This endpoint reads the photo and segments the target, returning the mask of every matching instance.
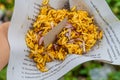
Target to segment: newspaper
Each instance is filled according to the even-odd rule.
[[[68,55],[66,59],[63,61],[56,61],[48,63],[47,62],[47,67],[49,70],[48,72],[44,72],[44,73],[41,72],[37,69],[35,64],[34,61],[28,58],[29,53],[27,51],[28,49],[26,45],[25,39],[25,35],[27,31],[31,26],[32,28],[32,23],[34,22],[37,15],[38,15],[42,0],[16,0],[15,3],[14,13],[12,18],[11,25],[9,31],[9,39],[11,50],[8,68],[7,71],[7,80],[52,80],[57,80],[69,71],[78,65],[88,61],[95,60],[99,61],[104,62],[115,65],[120,65],[120,32],[119,28],[120,26],[120,22],[115,16],[110,9],[105,0],[50,0],[50,4],[53,8],[57,9],[66,8],[70,8],[74,6],[77,6],[77,9],[80,10],[85,10],[89,12],[90,16],[93,16],[96,24],[104,31],[103,39],[96,45],[94,47],[91,51],[84,55]]]

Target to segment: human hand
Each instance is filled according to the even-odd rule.
[[[8,30],[10,22],[7,22],[0,25],[0,69],[1,71],[3,67],[8,63],[10,50],[8,39]]]

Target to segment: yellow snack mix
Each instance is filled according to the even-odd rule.
[[[26,36],[25,40],[27,45],[30,50],[30,52],[29,57],[34,60],[38,69],[42,72],[45,72],[49,70],[46,67],[46,63],[56,60],[63,60],[65,59],[67,54],[77,54],[81,55],[90,51],[92,47],[96,44],[97,41],[102,39],[103,35],[103,31],[98,28],[99,27],[94,24],[93,18],[89,17],[89,14],[85,11],[80,10],[76,10],[76,7],[74,7],[70,10],[65,9],[61,9],[57,10],[52,8],[49,6],[48,7],[49,0],[43,0],[42,5],[42,6],[40,9],[39,15],[37,16],[36,20],[33,24],[33,28],[28,30],[27,34],[26,32]],[[67,16],[68,21],[66,25],[60,33],[56,36],[56,40],[55,42],[50,44],[46,49],[44,46],[44,36],[51,30],[59,24],[62,20],[66,18]]]

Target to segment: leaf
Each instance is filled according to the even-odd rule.
[[[75,77],[74,76],[72,80],[79,80]]]
[[[88,74],[88,70],[86,69],[82,69],[84,70],[80,70],[79,73],[79,74],[83,75]]]

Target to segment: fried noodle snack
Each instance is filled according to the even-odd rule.
[[[46,67],[46,63],[56,60],[63,60],[66,58],[67,54],[76,54],[81,55],[90,51],[93,46],[97,43],[97,41],[101,40],[103,35],[103,31],[101,30],[94,24],[93,17],[89,17],[89,15],[86,11],[76,10],[76,7],[74,7],[70,10],[65,9],[61,9],[57,10],[52,8],[48,5],[49,0],[44,0],[40,9],[40,12],[36,19],[36,20],[33,24],[33,28],[28,30],[27,34],[26,32],[26,36],[25,40],[27,45],[30,50],[29,53],[30,51],[29,57],[34,60],[38,69],[42,72],[48,71],[48,69]],[[56,40],[55,42],[50,44],[46,49],[44,46],[44,41],[43,43],[44,37],[47,33],[48,32],[55,27],[67,16],[68,22],[61,32],[57,35]]]

